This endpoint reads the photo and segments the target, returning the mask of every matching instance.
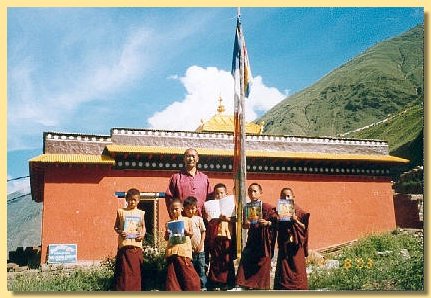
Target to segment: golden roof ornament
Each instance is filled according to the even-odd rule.
[[[262,120],[262,122],[261,120],[258,124],[260,128],[260,130],[259,134],[262,134],[265,126],[265,121]]]
[[[226,132],[233,133],[234,129],[234,115],[227,115],[223,114],[225,111],[225,107],[222,103],[223,100],[220,94],[218,101],[220,102],[217,108],[217,113],[212,117],[208,120],[204,122],[201,118],[201,125],[195,130],[198,132]],[[250,134],[257,135],[261,134],[263,130],[263,123],[261,125],[251,122],[245,124],[246,134]]]
[[[220,115],[221,114],[225,111],[225,107],[222,103],[222,98],[220,95],[218,101],[219,101],[219,105],[217,109],[217,111]]]

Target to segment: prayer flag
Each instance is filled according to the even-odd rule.
[[[235,96],[240,96],[242,88],[245,97],[248,97],[250,92],[250,87],[252,80],[251,70],[250,66],[246,47],[239,15],[237,19],[237,24],[235,38],[231,73],[234,78],[235,88],[234,86]],[[241,85],[243,86],[241,89]]]
[[[235,106],[234,111],[234,154],[233,163],[234,185],[234,190],[237,201],[237,258],[240,259],[242,250],[243,236],[242,226],[243,206],[245,205],[247,192],[246,189],[246,170],[245,141],[245,131],[244,98],[248,97],[250,90],[251,74],[244,37],[242,31],[239,12],[238,13],[232,64],[232,75],[234,79],[234,102]]]

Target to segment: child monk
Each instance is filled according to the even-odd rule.
[[[261,201],[261,197],[263,192],[260,184],[256,183],[252,183],[248,189],[248,195],[252,204],[261,204],[262,208],[260,217],[256,223],[252,223],[248,218],[243,217],[243,228],[248,230],[248,234],[246,245],[243,249],[237,275],[236,281],[238,286],[249,289],[270,289],[271,260],[274,254],[274,250],[276,237],[276,231],[277,215],[275,210],[275,206]]]
[[[114,277],[114,289],[118,291],[140,291],[142,286],[141,273],[141,268],[143,264],[142,242],[146,233],[145,224],[145,211],[138,209],[137,207],[140,200],[140,190],[133,188],[128,190],[126,195],[127,207],[118,209],[114,229],[118,236],[118,249],[116,259]]]
[[[235,285],[235,277],[234,260],[236,257],[236,217],[232,216],[220,215],[220,217],[211,219],[208,224],[207,240],[210,257],[210,263],[208,277],[208,287],[211,289],[216,289],[225,290],[233,288]],[[215,184],[214,191],[214,199],[219,200],[225,198],[227,195],[227,188],[223,183]]]
[[[200,279],[198,274],[194,268],[192,261],[192,246],[191,239],[193,228],[191,219],[183,216],[182,217],[183,205],[180,199],[174,198],[169,206],[169,214],[171,219],[166,225],[166,229],[165,238],[168,242],[166,250],[167,267],[166,288],[167,291],[200,291]],[[175,221],[183,221],[184,229],[184,235],[178,237],[178,239],[183,239],[185,240],[176,242],[170,241],[170,235],[168,230],[168,223],[169,223]]]
[[[308,285],[305,259],[308,255],[308,226],[310,214],[298,206],[295,201],[294,213],[291,221],[279,221],[278,226],[278,236],[277,240],[278,246],[278,254],[274,285],[274,290],[308,290]],[[294,194],[291,188],[283,188],[280,195],[280,199],[295,199]]]

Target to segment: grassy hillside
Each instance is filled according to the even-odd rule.
[[[279,103],[256,122],[265,121],[264,133],[271,134],[285,134],[315,136],[335,136],[370,124],[384,119],[390,114],[395,114],[405,109],[423,102],[423,26],[420,25],[399,36],[377,44],[352,60],[331,72],[313,85]],[[382,139],[377,133],[376,138]],[[390,139],[398,139],[391,136]]]
[[[370,139],[382,139],[388,141],[390,153],[393,155],[409,159],[412,162],[406,167],[410,168],[419,165],[423,165],[423,143],[424,115],[423,104],[416,104],[388,118],[385,122],[377,124],[369,128],[353,133],[347,135],[347,137]]]

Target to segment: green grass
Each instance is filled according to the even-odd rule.
[[[378,235],[372,235],[360,240],[351,247],[344,249],[333,258],[340,261],[340,268],[329,270],[314,270],[311,274],[309,279],[310,289],[347,290],[399,290],[418,291],[424,289],[424,267],[423,244],[422,238],[414,235],[396,232]],[[402,249],[407,249],[409,257],[403,257]]]
[[[98,266],[94,266],[87,268],[55,270],[51,271],[42,271],[42,270],[17,273],[14,279],[8,285],[8,290],[16,292],[37,291],[112,291],[114,279],[115,258],[107,258]],[[166,272],[166,262],[163,250],[158,250],[147,246],[143,251],[144,255],[144,263],[142,267],[143,290],[147,291],[156,290],[162,290],[165,288]]]
[[[100,267],[88,269],[79,269],[68,271],[64,270],[57,272],[39,272],[23,274],[16,276],[8,289],[15,292],[40,291],[107,291],[111,290],[113,277],[113,271],[109,268],[105,266],[100,266]]]

